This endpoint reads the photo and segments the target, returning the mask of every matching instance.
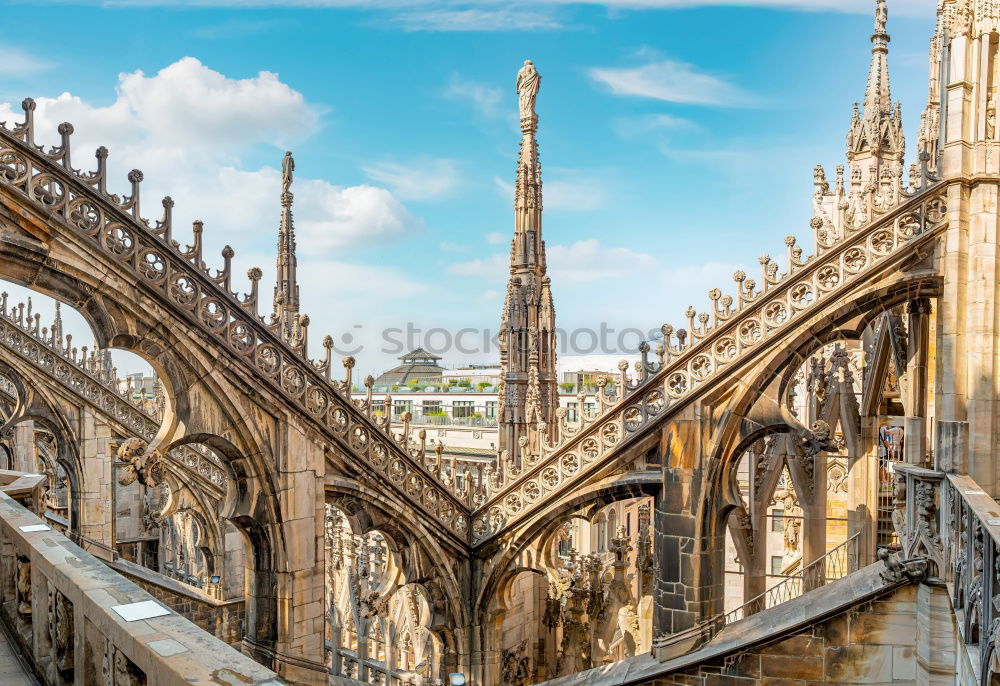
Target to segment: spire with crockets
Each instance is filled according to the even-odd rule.
[[[523,461],[525,455],[540,455],[545,440],[555,441],[558,424],[555,416],[557,407],[555,314],[552,300],[550,279],[546,274],[545,247],[542,237],[542,181],[536,136],[538,119],[535,104],[541,78],[531,61],[526,60],[516,79],[522,133],[515,185],[515,231],[510,254],[510,273],[499,336],[502,373],[499,391],[499,446],[512,460]]]
[[[282,161],[282,186],[281,199],[282,211],[279,229],[276,279],[271,327],[284,339],[295,347],[303,346],[305,339],[303,328],[308,322],[307,317],[299,315],[299,291],[297,280],[296,246],[292,211],[293,195],[290,190],[295,166],[291,152],[286,152]]]
[[[891,38],[887,32],[888,11],[887,0],[876,0],[874,31],[871,37],[872,53],[863,110],[856,103],[847,142],[847,156],[851,165],[852,177],[863,185],[879,183],[883,175],[890,175],[894,178],[901,176],[905,149],[905,143],[902,126],[900,104],[892,102],[888,60],[888,46]]]

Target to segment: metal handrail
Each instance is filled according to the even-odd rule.
[[[724,625],[738,621],[763,610],[785,602],[799,596],[804,592],[822,586],[831,581],[841,578],[858,569],[858,548],[861,532],[858,532],[841,544],[803,568],[797,573],[786,578],[763,593],[724,615]]]

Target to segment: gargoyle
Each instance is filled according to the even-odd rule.
[[[837,451],[838,447],[837,443],[832,436],[832,431],[828,423],[822,420],[816,420],[811,427],[811,431],[804,432],[800,439],[800,443],[803,453],[807,457],[812,457],[821,452],[830,452]]]
[[[880,548],[877,553],[877,557],[882,561],[886,568],[880,572],[881,579],[890,585],[904,581],[919,582],[926,578],[928,571],[928,559],[921,557],[902,561],[898,553],[893,553],[884,548]]]
[[[138,438],[130,438],[120,445],[117,452],[117,458],[126,464],[121,470],[118,481],[120,485],[127,486],[138,480],[141,485],[148,487],[154,487],[160,484],[165,476],[165,469],[161,461],[163,455],[159,451],[145,452],[149,444]]]

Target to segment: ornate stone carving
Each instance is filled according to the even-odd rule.
[[[526,686],[534,676],[530,667],[531,659],[524,654],[527,640],[523,640],[512,648],[501,650],[501,683],[507,686]]]
[[[104,686],[146,686],[147,680],[145,673],[140,669],[122,652],[108,642],[103,661]]]
[[[885,564],[885,569],[880,572],[880,577],[888,584],[893,584],[905,581],[918,582],[926,579],[928,571],[928,561],[925,557],[901,560],[899,554],[883,548],[878,550],[877,557]]]
[[[147,452],[148,443],[138,438],[130,438],[120,445],[117,454],[118,459],[125,463],[118,478],[118,484],[125,486],[129,485],[137,481],[145,487],[155,487],[161,483],[165,476],[165,468],[161,462],[162,455],[159,451]]]
[[[62,678],[72,682],[72,675],[66,676],[66,672],[71,672],[74,668],[74,622],[73,605],[63,594],[54,587],[50,585],[48,593],[48,628],[52,651],[52,658],[55,669],[62,674]]]
[[[31,563],[28,557],[18,554],[16,558],[15,569],[15,586],[17,606],[17,612],[21,617],[30,619],[32,612],[32,592]]]

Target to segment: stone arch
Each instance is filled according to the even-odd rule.
[[[730,513],[738,506],[732,491],[731,475],[734,467],[750,443],[762,433],[790,433],[806,428],[793,416],[784,402],[796,371],[813,352],[830,343],[848,340],[860,340],[865,329],[884,312],[916,297],[936,297],[939,286],[937,279],[924,276],[900,277],[896,274],[831,305],[824,311],[809,319],[810,325],[790,332],[783,341],[767,348],[767,355],[759,357],[743,376],[743,383],[738,394],[726,402],[722,421],[713,430],[712,442],[703,452],[705,464],[701,497],[696,519],[695,545],[703,562],[697,585],[703,600],[700,604],[703,622],[722,612],[721,582],[711,576],[710,569],[721,568],[725,533]],[[767,404],[767,408],[762,412],[758,407]]]
[[[72,533],[80,535],[81,507],[80,501],[84,472],[79,449],[79,438],[69,419],[59,404],[44,385],[30,380],[30,376],[0,359],[0,373],[10,380],[16,389],[18,399],[12,415],[0,426],[0,430],[12,429],[26,420],[42,427],[55,438],[55,460],[65,474],[69,491],[69,526]]]
[[[229,480],[219,516],[231,522],[241,534],[249,554],[244,558],[247,563],[244,584],[247,603],[246,638],[255,645],[270,651],[278,638],[277,626],[278,612],[276,573],[285,559],[279,529],[280,519],[273,495],[276,489],[272,481],[272,472],[259,470],[256,464],[247,456],[250,451],[238,447],[230,440],[214,434],[192,433],[172,442],[165,447],[167,452],[181,446],[197,443],[210,447],[228,472]]]
[[[462,594],[459,578],[463,565],[441,564],[445,561],[461,559],[460,553],[451,553],[419,523],[407,515],[404,507],[388,498],[385,493],[377,493],[353,481],[328,476],[326,486],[326,503],[344,512],[354,534],[377,531],[385,536],[388,544],[398,552],[399,568],[398,587],[417,582],[426,592],[431,612],[429,627],[439,636],[443,647],[442,670],[458,671],[467,668],[458,663],[459,656],[468,656],[469,650],[467,632],[460,629],[468,625],[467,612],[461,600]]]

